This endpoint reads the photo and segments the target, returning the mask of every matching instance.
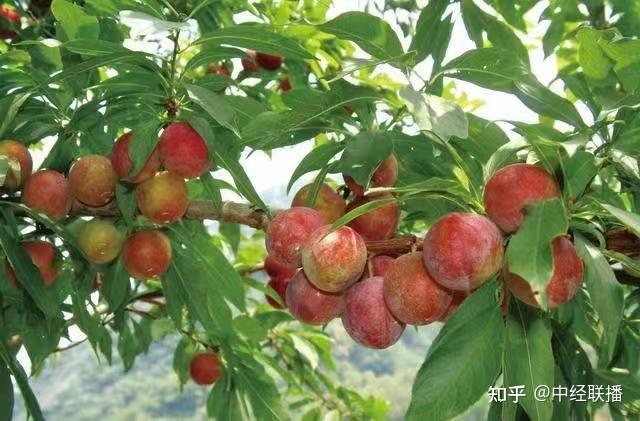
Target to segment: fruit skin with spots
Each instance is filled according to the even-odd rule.
[[[396,231],[399,221],[399,208],[397,202],[391,202],[355,218],[348,223],[348,226],[352,228],[362,236],[366,241],[383,240],[388,239],[392,237]],[[391,194],[384,194],[371,197],[365,197],[363,196],[357,197],[347,206],[347,212],[375,200],[388,199],[394,198]]]
[[[157,146],[153,151],[142,168],[137,174],[131,175],[129,173],[133,167],[133,162],[129,154],[129,147],[133,137],[132,132],[128,132],[120,137],[115,143],[113,147],[111,158],[114,169],[121,180],[136,184],[143,182],[153,177],[160,168],[160,155]]]
[[[287,307],[292,315],[301,322],[313,325],[324,325],[342,314],[344,307],[344,293],[331,293],[320,290],[313,286],[305,276],[304,271],[300,270],[296,274],[289,282],[285,295]]]
[[[332,223],[345,214],[346,210],[346,203],[342,196],[341,196],[327,184],[323,183],[319,188],[313,208],[322,214],[326,220],[327,223]],[[301,188],[295,195],[291,205],[293,207],[297,207],[306,206],[309,195],[312,188],[312,184],[308,184]]]
[[[283,265],[276,260],[269,256],[267,256],[264,263],[264,269],[267,274],[272,278],[279,278],[277,277],[289,278],[293,277],[297,271],[297,269],[288,267]]]
[[[390,311],[398,320],[411,325],[424,325],[436,321],[444,314],[451,304],[453,297],[452,291],[439,285],[429,274],[425,269],[420,252],[413,252],[398,257],[389,267],[384,277],[384,295],[385,301]]]
[[[313,232],[308,242],[302,251],[302,265],[308,280],[321,290],[329,292],[338,292],[343,291],[357,281],[363,273],[367,260],[367,250],[364,241],[360,235],[351,228],[344,226],[332,232],[330,225],[326,225]]]
[[[89,206],[96,207],[104,206],[115,198],[115,188],[117,180],[117,175],[110,160],[106,157],[98,155],[89,155],[79,159],[72,167],[69,175],[69,179],[72,191],[77,200]]]
[[[122,250],[122,256],[125,268],[130,275],[136,279],[144,280],[159,276],[165,273],[171,261],[171,245],[169,240],[162,232],[155,230],[143,230],[134,232],[126,241]]]
[[[552,242],[553,272],[546,288],[546,299],[548,308],[553,309],[557,308],[573,298],[580,288],[584,277],[584,266],[573,243],[567,237],[564,236],[555,238]],[[517,275],[509,273],[506,285],[516,298],[534,307],[539,307],[536,296],[528,282]]]
[[[31,154],[29,152],[27,147],[21,143],[13,140],[5,140],[0,142],[0,156],[7,156],[10,158],[14,159],[19,163],[20,167],[19,182],[12,168],[8,169],[2,188],[10,192],[14,192],[23,186],[25,182],[31,175],[33,166]]]
[[[60,220],[67,216],[72,207],[73,199],[70,184],[63,174],[53,170],[41,170],[34,173],[25,183],[22,195],[22,202],[27,206],[33,209],[44,213],[54,220]]]
[[[286,277],[276,277],[269,280],[266,287],[270,288],[278,294],[285,305],[283,305],[270,296],[266,294],[266,299],[269,304],[274,308],[278,309],[282,309],[286,308],[286,292],[290,279]]]
[[[313,209],[305,207],[294,207],[287,210],[280,212],[270,221],[266,235],[266,248],[270,257],[282,265],[291,268],[299,268],[302,264],[301,254],[302,250],[309,240],[310,235],[317,229],[327,224],[325,218],[317,211]]]
[[[343,325],[350,337],[363,346],[375,349],[384,349],[390,347],[398,341],[405,328],[405,324],[396,319],[386,305],[383,292],[384,278],[377,276],[367,278],[356,284],[347,291],[345,301],[345,309],[341,317]]]
[[[280,56],[272,55],[260,52],[255,52],[255,60],[258,66],[266,70],[273,71],[278,70],[282,65],[284,59]]]
[[[143,215],[147,217],[151,222],[158,224],[170,223],[179,220],[186,212],[188,205],[188,195],[186,183],[181,177],[169,171],[165,171],[155,175],[154,177],[138,185],[136,189],[136,196],[138,207]]]
[[[189,366],[189,371],[191,379],[197,384],[203,386],[211,385],[219,379],[223,371],[223,367],[219,359],[215,354],[209,353],[201,353],[194,356],[191,360]]]
[[[556,181],[553,176],[540,167],[534,165],[520,163],[506,166],[495,173],[487,183],[484,193],[484,204],[488,217],[506,233],[515,232],[520,226],[524,219],[527,205],[534,204],[546,199],[560,198],[560,190]]]
[[[398,163],[395,155],[391,154],[381,162],[371,177],[370,187],[391,187],[395,185],[398,177]],[[361,196],[364,195],[365,191],[364,187],[359,184],[350,176],[344,176],[344,180],[349,190],[357,196]]]
[[[489,219],[480,215],[468,213],[452,212],[438,219],[429,229],[423,245],[423,255],[424,263],[431,277],[442,286],[456,291],[469,291],[477,288],[496,274],[502,266],[503,254],[502,235],[497,226]]]
[[[47,241],[26,241],[21,243],[22,248],[30,257],[32,262],[37,268],[45,285],[52,285],[57,277],[60,266],[55,246]],[[9,281],[14,287],[19,288],[20,284],[13,269],[8,264],[6,270],[6,274]],[[29,282],[32,280],[21,280],[24,282]]]
[[[108,221],[99,219],[94,219],[85,223],[80,229],[78,233],[78,244],[87,256],[88,260],[93,263],[102,264],[107,263],[115,259],[119,254],[122,248],[123,237],[114,224]]]
[[[165,169],[183,178],[188,179],[196,178],[207,172],[209,165],[209,150],[203,138],[186,122],[173,123],[166,127],[161,136],[158,145],[160,153],[161,161]]]

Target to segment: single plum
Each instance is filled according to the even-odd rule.
[[[141,183],[153,177],[160,167],[160,156],[158,148],[156,147],[141,170],[136,175],[128,175],[133,167],[133,162],[129,154],[129,147],[132,137],[132,132],[128,132],[120,137],[116,142],[113,147],[111,158],[114,169],[120,179],[132,183]]]
[[[423,250],[424,263],[429,273],[434,280],[443,286],[452,290],[467,291],[477,288],[492,277],[501,268],[503,255],[502,235],[497,226],[489,219],[481,215],[457,212],[452,212],[438,219],[430,228],[424,241]]]
[[[351,287],[346,294],[345,307],[342,317],[343,326],[352,339],[366,347],[376,349],[382,349],[387,348],[396,343],[405,329],[405,324],[396,319],[386,305],[383,292],[384,286],[384,280],[381,276],[367,278]]]
[[[313,232],[302,252],[302,265],[308,280],[321,290],[329,292],[339,292],[345,290],[360,278],[367,262],[367,251],[365,243],[361,236],[351,228],[344,226],[332,232],[330,225],[326,225]]]
[[[226,76],[230,76],[230,72],[226,64],[223,63],[219,65],[211,64],[209,65],[206,71],[206,74],[217,74]]]
[[[395,185],[398,175],[398,163],[395,155],[392,154],[382,161],[373,174],[371,178],[370,185],[372,187],[391,187]],[[364,187],[359,184],[350,176],[344,176],[344,180],[349,190],[357,196],[361,196],[364,195],[365,191]]]
[[[273,307],[277,309],[281,309],[285,308],[286,304],[286,292],[290,279],[285,277],[276,277],[269,280],[266,287],[270,288],[278,294],[282,300],[285,305],[283,305],[270,296],[266,295],[267,302]]]
[[[391,238],[394,234],[397,228],[399,220],[399,210],[397,202],[393,202],[377,208],[369,212],[359,216],[350,221],[348,225],[361,235],[366,241],[383,240]],[[347,206],[347,212],[372,201],[376,200],[393,198],[392,194],[383,194],[372,197],[358,196]]]
[[[580,288],[584,275],[584,266],[573,243],[567,237],[563,236],[554,239],[552,243],[553,267],[553,272],[546,288],[546,298],[548,309],[555,309],[573,298]],[[534,307],[538,307],[538,303],[535,295],[529,283],[517,275],[510,273],[507,279],[507,286],[516,298]]]
[[[324,217],[317,211],[310,208],[302,207],[293,207],[293,208],[280,212],[270,221],[266,235],[266,248],[268,253],[272,259],[285,266],[293,268],[297,268],[302,265],[301,252],[308,241],[310,236],[314,231],[327,223]]]
[[[65,217],[71,209],[73,201],[71,188],[69,183],[62,173],[52,170],[40,170],[28,178],[24,186],[22,197],[22,201],[26,206],[44,213],[54,220],[59,220]]]
[[[286,292],[286,305],[293,316],[298,320],[305,323],[313,325],[324,325],[340,315],[344,308],[344,293],[331,293],[319,290],[309,282],[302,270],[299,270],[296,274],[289,282]]]
[[[413,325],[424,325],[437,320],[445,313],[453,298],[453,292],[436,283],[425,269],[420,252],[413,252],[398,257],[389,267],[384,277],[384,296],[386,304],[395,317],[405,323]]]
[[[290,78],[287,76],[285,76],[280,82],[280,83],[279,87],[282,92],[287,92],[291,90],[292,88],[292,84]]]
[[[21,143],[13,140],[5,140],[0,142],[0,156],[6,156],[17,161],[20,167],[20,173],[18,179],[11,166],[7,171],[4,183],[3,188],[11,192],[18,190],[22,186],[32,173],[32,158],[27,147]]]
[[[136,196],[138,207],[144,216],[145,216],[152,222],[158,224],[173,222],[178,220],[183,216],[187,209],[188,205],[188,195],[186,183],[181,177],[169,171],[165,171],[157,174],[150,179],[138,185],[136,192]]]
[[[21,23],[20,14],[15,10],[11,8],[4,6],[0,6],[0,15],[8,22],[2,22],[1,25],[4,26],[9,26],[12,24],[19,28]],[[13,30],[2,27],[0,30],[0,39],[12,39],[16,37],[17,33]]]
[[[260,52],[256,52],[255,56],[255,60],[258,66],[266,70],[273,71],[278,70],[282,66],[283,60],[281,56],[272,55]]]
[[[247,51],[247,56],[242,58],[241,61],[243,68],[244,71],[249,73],[250,72],[257,72],[260,70],[256,61],[256,55],[255,51],[251,50]]]
[[[98,155],[89,155],[79,159],[72,167],[69,175],[69,179],[72,191],[75,197],[81,202],[89,206],[96,207],[104,206],[112,200],[115,196],[115,187],[118,178],[110,160],[106,157]]]
[[[484,193],[484,206],[489,218],[505,232],[510,233],[515,232],[521,225],[525,216],[526,206],[547,199],[560,198],[560,190],[554,178],[543,169],[535,165],[519,163],[506,166],[495,173],[487,183]]]
[[[199,385],[206,386],[213,384],[220,378],[223,368],[217,355],[210,353],[201,353],[194,356],[191,360],[189,366],[189,370],[190,376],[195,383]]]
[[[264,264],[264,269],[267,274],[272,278],[277,278],[281,277],[286,278],[290,278],[294,276],[297,271],[297,268],[291,268],[281,264],[276,260],[267,255]]]
[[[32,260],[32,262],[37,268],[45,285],[52,285],[57,277],[60,266],[60,262],[57,255],[56,248],[51,243],[44,241],[26,241],[20,244]],[[7,264],[6,274],[9,281],[15,288],[19,287],[19,283],[16,277],[14,270]],[[21,280],[28,282],[32,280]]]
[[[206,144],[202,137],[186,122],[171,123],[163,132],[158,144],[161,160],[165,169],[178,175],[182,178],[189,179],[197,178],[206,172],[209,167],[209,152]]]
[[[326,220],[327,223],[332,223],[345,214],[346,204],[342,196],[341,196],[327,184],[323,183],[319,189],[313,208],[322,214]],[[313,184],[308,184],[300,189],[295,195],[291,205],[293,207],[298,207],[305,206]]]
[[[99,264],[108,263],[117,257],[122,247],[123,237],[112,222],[99,219],[94,219],[85,223],[80,229],[78,233],[78,244],[87,256],[87,259],[91,262]]]
[[[134,232],[126,241],[122,251],[122,255],[125,268],[132,277],[142,280],[149,279],[164,274],[169,266],[171,258],[171,245],[169,240],[162,232],[155,230],[143,230]]]

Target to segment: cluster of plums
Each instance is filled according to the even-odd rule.
[[[45,214],[55,220],[64,219],[69,213],[75,200],[88,207],[102,207],[114,200],[116,185],[119,180],[135,185],[137,205],[141,213],[155,224],[163,224],[179,220],[187,211],[188,197],[185,179],[197,178],[209,169],[210,162],[209,151],[205,142],[188,123],[176,122],[167,126],[162,133],[157,146],[141,169],[132,175],[134,164],[129,154],[130,144],[134,138],[131,132],[125,134],[115,141],[110,158],[99,155],[88,155],[77,160],[71,168],[68,177],[57,171],[45,169],[32,173],[32,158],[27,148],[21,143],[11,140],[0,141],[0,156],[7,156],[19,164],[21,170],[16,175],[11,168],[7,174],[3,189],[10,194],[22,188],[21,201],[31,209]],[[89,261],[98,264],[105,264],[115,259],[121,252],[125,268],[135,279],[148,279],[162,274],[167,270],[171,257],[171,248],[169,240],[161,231],[152,229],[135,231],[125,240],[120,232],[110,220],[95,218],[83,224],[78,231],[78,243]],[[46,284],[52,284],[58,271],[55,246],[48,241],[28,241],[23,243],[24,248],[40,271]],[[7,271],[12,282],[17,285],[13,271],[9,266]]]
[[[247,50],[247,56],[241,58],[242,68],[246,75],[261,71],[268,71],[273,72],[278,70],[281,68],[284,61],[282,57],[261,52],[257,52],[252,50]],[[230,76],[231,72],[225,62],[215,63],[210,64],[206,70],[205,74],[214,74],[226,76]],[[280,78],[279,89],[283,92],[289,92],[292,88],[292,84],[290,78],[285,75],[281,80]]]
[[[436,321],[445,321],[468,295],[503,269],[504,235],[517,231],[524,219],[526,206],[547,199],[561,197],[558,185],[550,174],[535,165],[514,164],[497,171],[487,184],[483,195],[487,216],[469,213],[455,212],[444,215],[431,226],[426,235],[422,250],[395,257],[383,255],[368,256],[366,241],[391,238],[398,224],[398,205],[388,205],[358,217],[346,226],[331,231],[330,224],[345,212],[345,200],[328,186],[322,186],[314,208],[304,207],[309,186],[305,187],[296,195],[291,208],[275,215],[268,228],[266,242],[268,255],[264,268],[271,278],[268,285],[276,291],[292,315],[301,322],[321,326],[340,316],[344,327],[355,341],[366,347],[381,349],[391,346],[399,339],[406,325],[423,325]],[[566,236],[555,238],[552,244],[554,270],[545,292],[548,308],[555,308],[569,300],[577,293],[583,278],[583,265],[573,244]],[[517,298],[533,306],[538,306],[535,294],[526,281],[513,274],[508,274],[505,280],[508,287]],[[391,155],[376,171],[372,179],[372,186],[390,186],[396,182],[397,164]],[[346,176],[344,181],[356,197],[346,208],[353,208],[378,197],[364,196],[364,189]],[[282,308],[282,304],[268,296],[272,306]]]

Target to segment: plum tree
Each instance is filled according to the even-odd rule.
[[[113,223],[102,219],[94,219],[87,222],[79,229],[78,236],[78,244],[87,256],[88,260],[94,263],[102,264],[107,263],[115,259],[119,254],[121,250],[123,241],[123,237]]]
[[[484,193],[484,203],[487,214],[492,221],[507,233],[515,232],[521,224],[525,216],[525,207],[545,199],[560,198],[559,188],[554,178],[542,168],[534,165],[521,163],[506,166],[495,173],[487,183]]]
[[[9,168],[7,171],[2,187],[11,192],[18,190],[30,176],[32,171],[32,158],[27,148],[22,143],[12,140],[5,140],[0,142],[0,156],[6,156],[17,161],[20,167],[20,173],[18,178],[13,169]]]
[[[334,292],[343,291],[358,280],[364,270],[367,260],[367,250],[364,241],[360,235],[351,228],[344,226],[334,231],[331,230],[331,226],[327,225],[313,232],[309,240],[302,250],[302,265],[305,273],[310,282],[323,291]]]
[[[161,167],[159,148],[155,148],[140,171],[136,174],[132,175],[128,174],[133,168],[134,164],[129,154],[129,146],[133,137],[132,132],[128,132],[120,137],[114,144],[111,157],[113,167],[120,179],[133,183],[140,183],[152,178]]]
[[[171,245],[168,237],[158,230],[143,230],[135,232],[128,237],[123,247],[122,254],[124,265],[128,273],[136,279],[149,279],[164,274],[168,268],[171,261]]]
[[[304,271],[300,270],[296,274],[289,282],[285,295],[287,308],[296,319],[304,323],[315,325],[324,325],[342,314],[344,307],[344,293],[334,293],[323,291],[315,287],[307,278]]]
[[[72,167],[69,175],[69,179],[72,191],[76,199],[85,204],[90,206],[97,207],[105,205],[115,198],[115,186],[118,178],[110,160],[104,156],[98,155],[89,155],[79,159]]]
[[[167,223],[179,220],[186,212],[188,205],[188,195],[186,183],[181,177],[169,171],[165,171],[155,175],[151,178],[137,186],[136,191],[136,200],[141,213],[154,223],[159,224]]]
[[[278,294],[282,300],[282,304],[277,301],[269,295],[266,295],[267,302],[273,307],[277,309],[282,309],[286,307],[286,291],[291,278],[283,276],[271,278],[267,284],[267,288],[270,288]]]
[[[327,223],[332,223],[345,214],[346,206],[345,200],[327,184],[323,183],[318,190],[317,196],[313,208],[322,214]],[[295,195],[291,205],[293,207],[301,207],[306,206],[309,195],[312,188],[312,184],[308,184],[300,189]]]
[[[412,325],[424,325],[438,320],[445,312],[453,300],[453,292],[437,283],[429,274],[424,266],[421,252],[413,252],[398,257],[389,267],[384,277],[384,298],[389,309],[396,318],[404,323]]]
[[[273,71],[278,70],[282,66],[283,60],[281,56],[273,55],[268,54],[260,52],[255,52],[255,60],[258,66],[266,70]]]
[[[52,285],[56,279],[59,271],[60,265],[56,249],[52,244],[46,241],[24,241],[21,245],[39,271],[42,279],[45,285]],[[12,267],[7,264],[6,273],[8,278],[13,286],[18,287],[20,284]],[[21,279],[22,282],[32,282],[32,279]]]
[[[361,235],[366,240],[384,240],[392,237],[398,227],[399,219],[399,211],[398,204],[394,202],[379,207],[355,218],[350,221],[348,225]],[[357,208],[374,200],[391,199],[394,197],[389,194],[384,194],[372,197],[358,196],[347,207],[347,212]]]
[[[497,273],[502,264],[503,253],[502,236],[497,226],[486,217],[475,214],[455,212],[446,215],[437,220],[429,229],[424,242],[423,251],[424,264],[432,278],[441,285],[452,290],[467,291],[477,288]]]
[[[277,214],[270,222],[266,234],[266,248],[270,257],[286,267],[297,268],[302,265],[302,259],[301,254],[302,250],[309,240],[310,235],[317,229],[327,224],[326,220],[318,211],[304,207],[294,207]]]
[[[395,185],[398,177],[398,164],[396,156],[392,154],[383,160],[374,172],[371,178],[370,187],[390,187]],[[344,180],[349,190],[357,196],[361,196],[364,195],[364,187],[359,184],[350,176],[344,176]]]
[[[223,369],[222,365],[217,355],[208,352],[206,353],[201,353],[194,356],[191,360],[189,366],[189,370],[190,376],[195,383],[199,385],[206,386],[210,385],[216,382],[221,376]]]
[[[70,184],[63,174],[53,170],[41,170],[36,172],[26,180],[23,191],[22,198],[22,202],[27,206],[33,209],[44,213],[54,220],[59,220],[65,217],[71,209],[73,202],[73,198]]]
[[[171,123],[163,132],[160,138],[158,145],[160,153],[161,161],[165,169],[185,179],[191,179],[199,177],[206,172],[209,166],[209,152],[206,143],[198,133],[186,122]]]
[[[555,309],[573,298],[578,291],[583,280],[584,272],[584,266],[573,243],[566,236],[562,236],[554,239],[551,244],[552,248],[553,264],[553,272],[546,287],[546,303],[549,309]],[[532,306],[537,307],[539,306],[536,296],[529,283],[517,275],[509,273],[506,284],[511,292],[520,300]]]
[[[371,348],[378,349],[388,348],[399,340],[405,328],[405,324],[396,319],[385,303],[383,291],[384,279],[378,276],[374,276],[363,280],[350,288],[346,294],[344,311],[342,315],[342,322],[345,329],[352,338],[361,345]]]

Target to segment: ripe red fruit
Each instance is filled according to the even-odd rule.
[[[226,76],[230,76],[230,72],[226,64],[223,63],[219,65],[211,64],[210,64],[206,71],[206,74],[218,74]]]
[[[395,155],[392,154],[380,163],[380,164],[373,174],[370,183],[370,187],[391,187],[395,185],[398,175],[398,163]],[[359,184],[350,176],[344,176],[344,180],[348,188],[357,196],[362,196],[365,192],[364,187]]]
[[[0,6],[0,16],[10,22],[3,22],[2,24],[7,26],[11,23],[19,27],[21,22],[19,13],[12,9],[5,6]],[[16,37],[17,33],[12,30],[4,28],[0,28],[0,38],[7,39],[12,39]]]
[[[283,265],[274,259],[269,256],[265,259],[264,268],[265,272],[272,278],[290,278],[294,276],[298,269],[288,267]]]
[[[281,80],[280,85],[280,90],[283,92],[287,92],[291,90],[292,88],[292,86],[290,78],[287,76],[286,76]]]
[[[128,175],[133,166],[133,162],[130,157],[129,152],[129,147],[132,137],[132,133],[130,132],[121,136],[116,142],[113,147],[111,159],[115,171],[120,179],[132,183],[141,183],[153,177],[160,167],[160,155],[157,147],[154,150],[141,170],[136,175]]]
[[[453,298],[453,292],[441,286],[429,275],[424,266],[420,252],[413,252],[399,257],[390,265],[384,277],[384,296],[386,304],[395,317],[405,323],[413,325],[423,325],[437,320],[445,313]]]
[[[61,173],[51,170],[40,170],[33,174],[25,183],[22,198],[22,202],[29,207],[47,214],[50,218],[57,220],[64,218],[69,212],[72,206],[72,194],[69,182]]]
[[[344,308],[344,293],[332,293],[319,290],[310,283],[301,269],[290,281],[285,294],[287,307],[293,316],[298,320],[305,323],[313,325],[324,325],[340,315]]]
[[[23,248],[27,253],[33,263],[38,269],[45,285],[52,285],[56,279],[60,266],[55,247],[51,243],[44,241],[26,241],[21,244]],[[6,274],[9,281],[14,287],[18,288],[19,284],[14,271],[8,264]],[[22,282],[27,282],[32,281],[23,279]]]
[[[9,168],[6,175],[3,188],[11,192],[15,191],[22,186],[32,173],[32,158],[27,148],[22,143],[12,140],[5,140],[0,142],[0,156],[7,156],[10,158],[17,160],[20,165],[20,170],[19,183],[14,173],[13,169]]]
[[[497,226],[490,220],[484,216],[467,213],[453,212],[442,217],[431,226],[424,241],[423,252],[424,263],[429,273],[434,280],[446,288],[462,291],[467,291],[475,289],[490,279],[501,268],[503,255],[502,236]]]
[[[546,288],[546,295],[547,305],[550,310],[558,307],[570,300],[578,291],[583,280],[584,272],[584,267],[575,247],[571,241],[566,237],[556,237],[552,243],[552,249],[554,269],[552,275]],[[538,307],[538,303],[529,283],[517,275],[510,273],[508,277],[507,284],[510,291],[520,300],[534,307]]]
[[[188,205],[188,195],[186,183],[181,177],[169,171],[165,171],[157,174],[155,176],[139,185],[136,190],[136,196],[138,207],[143,215],[147,217],[153,223],[160,224],[173,222],[178,220],[183,216],[187,209]]]
[[[264,68],[262,69],[273,71],[278,70],[282,66],[283,60],[281,56],[270,55],[265,53],[257,52],[255,55],[255,60],[259,67]]]
[[[194,356],[190,362],[189,368],[190,376],[196,384],[205,386],[210,385],[217,381],[221,376],[223,368],[218,357],[214,354],[208,353],[201,353]]]
[[[272,278],[268,283],[267,287],[273,290],[281,297],[282,301],[285,305],[281,304],[270,296],[266,295],[267,302],[273,307],[277,309],[282,309],[286,307],[286,292],[290,279],[290,278],[281,277]]]
[[[121,251],[123,239],[122,236],[112,222],[98,219],[94,219],[85,223],[80,229],[78,233],[78,244],[87,256],[87,259],[91,262],[100,264],[107,263],[115,259]]]
[[[383,291],[384,281],[382,277],[370,277],[354,285],[346,294],[345,309],[342,315],[343,326],[352,339],[364,346],[375,349],[382,349],[387,348],[397,342],[404,330],[405,324],[396,319],[386,306]]]
[[[370,259],[369,263],[366,265],[365,270],[363,276],[365,278],[377,276],[384,277],[389,267],[395,260],[393,257],[385,255],[377,255]]]
[[[256,55],[255,51],[249,50],[248,52],[247,50],[248,57],[243,57],[241,60],[242,65],[245,72],[256,72],[260,70],[256,61]]]
[[[391,238],[394,234],[397,228],[399,220],[399,210],[397,202],[393,202],[377,208],[350,221],[348,225],[360,234],[366,241],[383,240]],[[384,194],[373,197],[358,196],[347,207],[347,212],[372,201],[376,200],[393,198],[392,194]]]
[[[554,178],[542,168],[528,164],[514,164],[505,167],[496,172],[487,183],[484,193],[484,204],[488,217],[506,233],[515,232],[521,225],[525,216],[525,205],[533,204],[542,200],[560,197],[560,190]]]
[[[142,280],[149,279],[164,274],[169,266],[171,258],[171,245],[169,240],[162,232],[155,230],[136,231],[126,240],[122,252],[122,256],[125,268],[132,277]]]
[[[308,242],[302,251],[302,265],[308,279],[319,289],[330,292],[339,292],[345,290],[359,279],[365,267],[367,260],[367,251],[365,243],[361,236],[351,228],[344,226],[332,232],[329,224],[313,232]]]
[[[332,223],[345,214],[346,203],[344,199],[328,185],[324,183],[319,188],[313,208],[322,214],[327,223]],[[296,194],[291,205],[293,207],[305,206],[312,186],[312,184],[308,184],[300,189]]]
[[[191,179],[199,177],[207,171],[209,167],[209,152],[206,143],[198,133],[187,123],[183,122],[170,124],[163,132],[160,138],[158,146],[162,163],[165,169],[178,175],[182,178]]]
[[[75,197],[81,202],[89,206],[98,207],[105,205],[111,201],[115,196],[115,187],[117,180],[117,175],[113,168],[111,161],[106,157],[98,155],[88,155],[78,160],[73,166],[70,172],[69,177],[71,188]]]
[[[293,268],[299,268],[302,264],[301,255],[301,251],[308,241],[310,236],[314,231],[327,223],[322,215],[318,212],[312,209],[304,207],[293,207],[293,208],[280,212],[270,221],[266,235],[266,248],[269,255],[275,260],[281,264]]]
[[[438,321],[446,322],[451,315],[460,305],[470,294],[470,292],[464,291],[453,291],[453,298],[451,303],[443,315],[438,318]]]

